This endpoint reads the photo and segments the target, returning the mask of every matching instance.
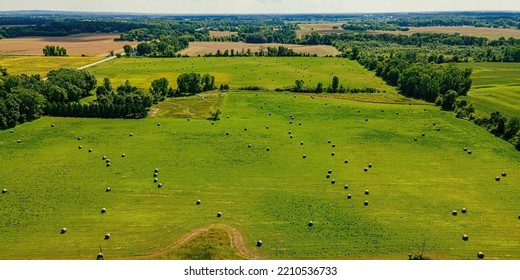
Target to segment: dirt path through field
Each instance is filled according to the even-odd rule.
[[[209,231],[209,229],[215,228],[223,230],[229,235],[232,246],[237,250],[238,254],[247,259],[262,259],[259,255],[254,252],[250,250],[245,246],[243,237],[238,230],[228,225],[220,224],[216,225],[212,225],[196,229],[180,237],[176,242],[161,249],[159,251],[144,255],[134,257],[134,259],[154,259],[167,254],[172,251],[177,249],[190,241],[194,238],[200,235]]]

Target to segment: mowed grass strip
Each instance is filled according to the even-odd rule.
[[[473,81],[472,88],[465,99],[474,104],[477,112],[485,113],[489,114],[496,111],[499,111],[508,118],[513,117],[520,117],[520,68],[518,63],[464,63],[459,66],[473,69],[472,79]]]
[[[172,58],[168,59],[144,58],[126,58],[116,59],[89,69],[100,80],[104,77],[109,77],[114,85],[119,85],[128,79],[133,85],[143,88],[149,88],[152,81],[159,78],[164,77],[168,79],[171,86],[176,87],[176,79],[180,74],[190,72],[203,73],[209,73],[215,77],[217,87],[221,84],[227,84],[235,88],[250,86],[258,86],[271,89],[293,86],[296,80],[302,79],[306,86],[315,87],[319,81],[326,87],[331,83],[333,76],[339,76],[342,86],[354,88],[372,87],[387,93],[395,93],[395,88],[386,85],[383,81],[354,61],[340,58],[288,57],[192,57],[188,58]]]
[[[76,68],[90,64],[101,60],[101,57],[55,57],[33,56],[0,56],[0,66],[7,68],[8,73],[12,75],[17,75],[24,74],[31,75],[38,74],[44,77],[51,70],[64,67],[67,68]]]
[[[478,251],[484,252],[487,259],[520,259],[518,206],[520,167],[520,154],[508,143],[492,136],[483,129],[430,106],[417,106],[365,103],[270,92],[233,92],[226,94],[222,108],[224,117],[212,125],[209,120],[159,117],[136,120],[112,120],[45,117],[0,133],[0,185],[10,191],[0,195],[0,226],[3,230],[0,259],[94,259],[101,244],[106,259],[138,258],[159,252],[193,230],[215,224],[229,225],[242,233],[245,245],[266,259],[408,259],[408,254],[421,253],[435,259],[475,259]],[[202,241],[200,255],[220,256],[215,252],[209,252]],[[171,252],[171,258],[185,258],[185,251]],[[203,237],[226,246],[219,237]],[[154,183],[154,168],[158,168],[158,182]],[[111,166],[107,168],[103,156],[111,159]],[[508,173],[498,182],[494,180],[502,172]],[[263,240],[262,247],[255,248],[257,240]],[[468,242],[461,239],[463,234],[470,236]],[[103,240],[106,233],[112,234],[109,240]],[[452,216],[452,210],[458,210],[460,215]],[[67,227],[68,232],[60,234],[62,227]],[[471,155],[464,151],[464,146],[472,151]],[[325,178],[330,168],[332,178]]]

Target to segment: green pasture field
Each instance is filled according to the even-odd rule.
[[[226,244],[219,231],[210,231],[173,251],[159,254],[189,232],[212,225],[231,226],[242,234],[246,248],[266,259],[408,259],[409,254],[420,254],[433,259],[476,259],[477,252],[483,251],[486,259],[520,259],[520,203],[520,153],[511,145],[469,122],[455,118],[451,113],[443,113],[433,106],[400,104],[377,104],[272,92],[230,92],[221,97],[222,119],[213,122],[204,118],[174,118],[162,116],[160,110],[155,116],[137,120],[60,118],[45,117],[0,133],[0,188],[9,190],[0,196],[1,259],[95,259],[101,245],[106,259],[193,258],[205,257],[240,258],[226,249],[220,254],[210,251]],[[136,60],[123,58],[114,63],[113,67]],[[152,181],[155,167],[161,187]],[[109,168],[101,156],[106,156],[112,161]],[[263,241],[263,247],[255,247],[258,239]],[[110,240],[103,240],[106,233],[112,234]],[[468,242],[461,239],[463,234],[470,236]],[[465,146],[472,151],[471,155],[462,150]],[[220,243],[207,245],[204,239]],[[64,235],[59,232],[65,226],[68,230]],[[331,178],[325,178],[331,168]]]
[[[101,80],[105,77],[109,77],[115,86],[119,85],[128,80],[134,85],[141,88],[148,89],[153,80],[163,77],[169,80],[171,86],[177,88],[176,79],[182,73],[194,72],[202,74],[209,73],[215,77],[217,87],[221,84],[228,84],[233,88],[237,88],[249,86],[259,86],[270,90],[294,85],[296,80],[302,79],[306,86],[315,87],[318,82],[322,82],[325,88],[331,83],[333,76],[338,76],[341,84],[353,88],[372,87],[388,93],[395,93],[395,89],[387,85],[380,79],[356,62],[341,58],[318,57],[203,57],[191,57],[187,58],[120,58],[91,68],[88,70]]]
[[[55,57],[33,56],[0,56],[0,66],[7,68],[8,73],[14,75],[26,74],[28,75],[39,74],[44,77],[51,70],[62,67],[69,68],[76,68],[96,62],[104,58],[102,57]]]
[[[473,69],[472,77],[473,83],[466,99],[470,102],[474,104],[477,112],[489,114],[496,111],[500,111],[504,115],[508,117],[520,117],[520,63],[464,63],[460,66]]]

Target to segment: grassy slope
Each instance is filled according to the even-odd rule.
[[[62,67],[76,68],[104,59],[101,57],[54,57],[32,56],[0,56],[0,66],[6,67],[9,74],[29,74],[27,75],[38,74],[44,76],[51,70]]]
[[[494,137],[477,126],[427,106],[370,104],[276,93],[234,93],[226,94],[223,109],[223,119],[212,125],[207,120],[156,117],[138,120],[107,120],[46,117],[17,127],[12,134],[7,131],[0,132],[1,186],[10,189],[7,194],[0,195],[0,226],[3,230],[0,254],[1,259],[94,259],[100,244],[107,259],[137,257],[158,251],[191,230],[215,223],[229,224],[242,232],[249,247],[267,258],[315,259],[350,258],[406,259],[409,253],[420,253],[426,239],[425,255],[434,258],[474,259],[477,251],[485,251],[486,258],[520,259],[519,204],[520,155],[510,144]],[[160,169],[159,178],[163,185],[159,190],[153,182],[152,174],[155,167]],[[453,217],[450,211],[467,207],[469,213]],[[499,183],[493,180],[502,170],[509,173]],[[329,168],[333,170],[334,186],[325,176]],[[105,154],[113,161],[108,169],[101,158]],[[466,146],[474,151],[471,156],[461,150]],[[258,249],[254,245],[259,238],[265,245]],[[58,234],[61,227],[69,227],[66,234]],[[110,240],[102,240],[107,231],[113,236]],[[362,171],[370,162],[374,166],[367,172]],[[470,236],[466,243],[460,238],[465,233]],[[308,220],[314,220],[314,228],[307,227]],[[222,211],[223,217],[215,218],[216,211]],[[112,192],[106,193],[105,186],[112,186]],[[354,196],[350,201],[345,198],[348,192]],[[369,207],[362,206],[365,199],[370,201]],[[107,207],[107,213],[99,214],[102,207]],[[291,113],[296,119],[289,125]],[[371,190],[367,197],[363,193],[365,189]],[[333,149],[328,139],[337,145]]]
[[[295,80],[300,79],[304,80],[305,85],[315,87],[318,82],[322,82],[325,87],[330,84],[333,76],[338,75],[341,84],[352,87],[374,87],[389,93],[395,93],[395,89],[387,85],[356,62],[345,59],[337,58],[278,57],[274,58],[261,57],[204,58],[191,57],[191,58],[156,59],[144,58],[127,58],[117,59],[88,70],[100,78],[109,77],[115,85],[119,85],[128,79],[132,84],[142,88],[149,88],[152,81],[162,77],[168,78],[171,86],[176,87],[176,80],[179,75],[186,72],[209,73],[215,77],[217,86],[223,83],[234,87],[253,86],[260,86],[271,89],[294,85]]]
[[[467,100],[475,104],[476,111],[489,114],[496,111],[500,111],[504,115],[508,117],[520,117],[520,68],[518,63],[465,63],[460,66],[473,68],[472,78],[473,82],[472,88],[468,94]]]

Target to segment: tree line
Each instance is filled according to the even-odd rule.
[[[43,49],[43,55],[46,56],[65,56],[67,55],[67,51],[64,47],[56,46],[52,46],[46,45]]]

